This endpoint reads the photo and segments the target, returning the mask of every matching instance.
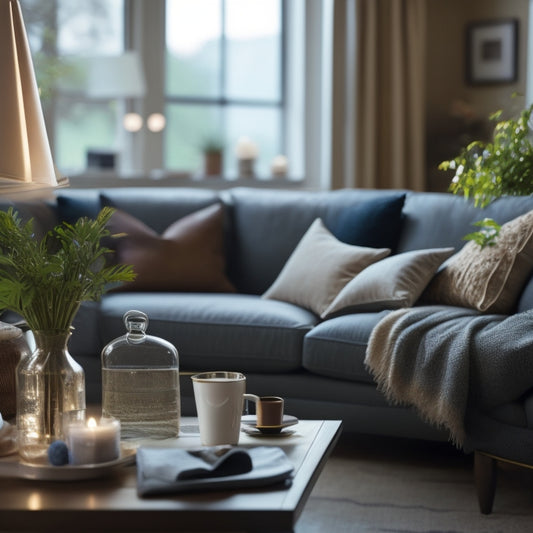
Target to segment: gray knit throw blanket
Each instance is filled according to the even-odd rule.
[[[392,403],[415,406],[424,420],[450,431],[450,440],[461,447],[465,436],[464,420],[466,409],[471,403],[484,411],[517,399],[533,386],[533,310],[509,316],[499,315],[483,315],[474,310],[445,306],[422,306],[393,311],[378,323],[372,331],[366,354],[365,363],[381,390]]]

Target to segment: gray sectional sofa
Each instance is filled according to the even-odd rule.
[[[427,439],[447,440],[448,433],[427,423],[410,406],[392,405],[378,389],[363,360],[370,335],[377,323],[389,313],[389,309],[347,312],[324,320],[313,311],[285,301],[261,298],[277,277],[313,221],[320,217],[333,234],[348,243],[352,229],[356,232],[352,245],[390,249],[393,255],[414,250],[448,247],[458,250],[464,245],[463,236],[473,229],[472,223],[487,215],[503,223],[533,209],[533,198],[517,197],[497,200],[482,212],[463,199],[449,194],[374,190],[292,191],[237,188],[220,191],[179,188],[111,188],[103,190],[65,189],[57,192],[57,202],[20,203],[16,206],[24,217],[36,217],[41,232],[58,218],[68,220],[83,215],[94,215],[102,205],[110,205],[151,227],[154,234],[162,234],[179,219],[217,203],[223,206],[224,267],[231,289],[219,291],[182,290],[179,285],[168,290],[119,290],[108,293],[101,302],[84,304],[79,311],[69,350],[85,369],[88,402],[101,401],[100,352],[107,342],[124,333],[122,317],[126,310],[139,309],[149,315],[149,333],[167,339],[178,348],[182,373],[209,370],[239,370],[247,375],[247,391],[262,395],[279,395],[286,399],[286,412],[302,418],[341,418],[347,431]],[[478,437],[488,445],[496,434],[496,449],[509,450],[506,435],[513,435],[520,443],[517,448],[521,460],[533,459],[533,397],[527,392],[490,412],[472,414]],[[526,281],[512,313],[533,309],[533,281]],[[182,382],[183,414],[195,412],[190,379],[184,374]],[[156,278],[165,265],[149,258],[147,265]]]

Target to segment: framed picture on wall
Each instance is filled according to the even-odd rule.
[[[518,19],[506,19],[504,20],[492,20],[475,22],[468,25],[466,33],[466,76],[467,82],[474,85],[481,84],[511,83],[517,80],[518,60],[517,54],[518,36]]]

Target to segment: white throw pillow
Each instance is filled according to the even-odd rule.
[[[411,307],[418,299],[442,263],[453,254],[454,248],[442,248],[410,251],[389,257],[369,266],[348,283],[340,292],[328,308],[321,314],[321,318],[330,318],[335,315],[356,311],[376,311],[406,307]]]
[[[321,315],[328,307],[342,288],[356,275],[368,266],[390,254],[390,249],[386,248],[379,249],[349,245],[341,242],[326,228],[321,219],[315,219],[296,247],[273,284],[264,294],[264,298],[280,300],[298,305]]]

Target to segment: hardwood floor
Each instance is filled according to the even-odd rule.
[[[473,455],[467,455],[446,443],[433,443],[353,434],[343,436],[317,483],[296,527],[296,533],[352,533],[387,532],[408,533],[412,532],[451,533],[523,533],[533,531],[533,472],[506,465],[498,467],[498,478],[492,515],[482,515],[479,509],[473,475]]]

